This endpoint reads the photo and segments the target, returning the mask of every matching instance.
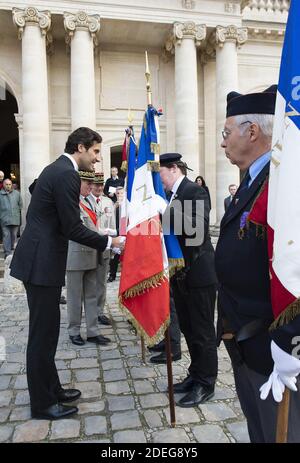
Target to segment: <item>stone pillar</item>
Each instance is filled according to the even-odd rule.
[[[22,195],[24,199],[26,210],[30,200],[30,195],[28,191],[28,187],[34,179],[38,177],[44,167],[50,163],[49,130],[48,82],[46,48],[46,44],[47,34],[50,28],[51,22],[51,16],[49,11],[40,11],[32,7],[24,9],[13,8],[12,12],[13,16],[13,20],[19,31],[19,37],[22,41],[22,96],[23,118],[23,137],[21,155],[20,153],[21,161]]]
[[[171,52],[175,53],[175,131],[176,135],[175,142],[175,147],[176,151],[183,155],[183,160],[194,170],[193,177],[197,176],[199,172],[199,138],[198,115],[198,96],[197,53],[196,49],[206,37],[206,25],[197,25],[191,21],[184,23],[175,23],[172,36],[166,43],[166,49]]]
[[[72,130],[85,126],[95,130],[96,126],[95,93],[94,45],[98,45],[96,35],[100,28],[100,19],[99,15],[88,15],[82,11],[76,14],[68,13],[64,13],[64,24],[67,35],[66,41],[70,44],[71,48],[71,110]]]
[[[217,26],[215,34],[216,52],[216,129],[217,151],[216,155],[217,181],[217,221],[219,223],[224,213],[224,198],[229,194],[228,189],[228,185],[232,183],[239,184],[239,171],[236,166],[232,166],[226,157],[223,148],[220,146],[222,139],[221,133],[224,126],[226,115],[226,102],[227,94],[231,91],[238,91],[238,73],[237,50],[237,46],[240,46],[247,41],[247,28],[238,28],[235,26],[226,26],[228,27]]]
[[[216,135],[216,73],[215,52],[212,56],[203,52],[201,59],[203,65],[204,83],[204,170],[203,175],[209,188],[211,200],[210,224],[216,224]]]

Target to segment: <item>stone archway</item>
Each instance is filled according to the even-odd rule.
[[[121,145],[115,145],[117,146],[112,146],[110,149],[110,164],[112,168],[114,166],[118,168],[118,176],[124,178],[126,173],[121,170],[122,160],[122,152],[123,146]]]

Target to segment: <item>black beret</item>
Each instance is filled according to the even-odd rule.
[[[277,89],[277,85],[273,85],[260,93],[253,93],[244,95],[236,92],[230,92],[227,96],[227,106],[226,117],[248,114],[275,114],[275,109]]]
[[[180,161],[182,157],[183,156],[178,153],[165,153],[161,155],[160,156],[160,165],[164,165]]]

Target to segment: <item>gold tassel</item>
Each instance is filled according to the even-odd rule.
[[[160,145],[157,143],[151,142],[150,147],[150,151],[155,154],[160,155]]]
[[[164,322],[156,334],[152,337],[147,334],[143,328],[127,308],[123,305],[122,300],[122,296],[120,296],[119,299],[119,306],[121,310],[129,321],[130,321],[136,330],[139,335],[144,339],[146,345],[150,347],[153,346],[159,342],[162,338],[166,330],[170,323],[170,319],[169,315],[168,317]]]
[[[121,169],[123,172],[127,172],[127,163],[128,165],[127,160],[123,160],[125,161],[122,161]]]
[[[153,172],[159,172],[160,166],[160,165],[159,161],[151,160],[149,161],[147,161],[147,170],[149,170]]]
[[[300,315],[300,298],[298,298],[298,299],[289,305],[274,321],[271,325],[269,329],[271,331],[290,322],[294,319],[299,315]]]

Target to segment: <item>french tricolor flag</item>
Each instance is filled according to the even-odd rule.
[[[120,306],[125,310],[126,314],[148,345],[154,345],[161,337],[169,323],[169,284],[168,261],[160,219],[160,214],[164,212],[167,205],[164,199],[154,191],[152,165],[159,146],[158,112],[150,105],[145,113],[137,158],[133,170],[129,155],[128,164],[127,197],[128,201],[127,217],[128,221],[125,248],[123,257],[119,293]]]

